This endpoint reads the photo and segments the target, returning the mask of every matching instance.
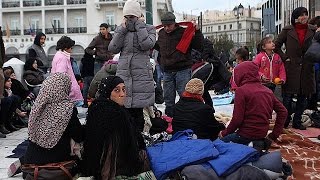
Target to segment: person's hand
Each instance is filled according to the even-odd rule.
[[[122,27],[126,28],[126,24],[127,20],[126,18],[123,18],[121,25]]]
[[[135,30],[138,31],[140,29],[142,29],[146,27],[145,21],[144,23],[141,19],[138,19],[135,23]]]
[[[316,32],[319,32],[320,31],[320,27],[318,28],[317,28]]]
[[[218,135],[219,138],[223,138],[222,131],[220,131]]]
[[[263,75],[262,74],[261,79],[263,82],[270,82],[270,79]]]
[[[17,114],[21,117],[26,117],[27,116],[27,112],[20,112]]]
[[[193,23],[193,28],[194,26],[196,30],[199,30],[200,28],[196,22],[195,20],[190,21]]]

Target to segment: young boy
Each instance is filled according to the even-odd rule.
[[[235,62],[233,66],[233,69],[238,65],[244,62],[249,60],[249,53],[248,49],[243,47],[244,48],[239,48],[236,52],[235,56],[236,58]],[[231,91],[235,91],[237,88],[237,86],[234,81],[234,74],[232,74],[232,76],[230,80],[230,84],[231,88],[230,89]]]
[[[233,141],[231,142],[248,145],[252,141],[268,139],[273,140],[277,139],[281,133],[287,116],[287,111],[280,101],[276,98],[271,90],[261,84],[258,72],[258,66],[254,63],[249,61],[239,64],[234,70],[235,83],[238,87],[235,93],[235,97],[233,115],[231,122],[225,130],[221,131],[219,135],[223,141],[228,142]],[[271,119],[273,110],[277,113],[276,122],[273,131],[267,137],[267,133],[269,128],[269,119]]]

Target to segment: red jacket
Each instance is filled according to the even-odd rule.
[[[256,57],[253,62],[257,64],[259,68],[259,73],[260,79],[263,74],[266,78],[270,79],[270,82],[273,82],[275,78],[279,78],[283,81],[285,82],[286,80],[286,75],[285,68],[280,56],[279,55],[275,53],[272,55],[272,59],[269,59],[267,54],[264,52],[260,52]]]
[[[261,84],[259,79],[258,68],[256,64],[252,62],[243,62],[237,66],[234,70],[234,81],[238,87],[235,93],[234,107],[232,120],[229,125],[226,129],[222,131],[222,137],[235,132],[239,135],[246,138],[253,139],[261,139],[266,137],[269,127],[269,121],[272,117],[273,109],[277,114],[277,116],[274,128],[272,132],[269,136],[272,139],[276,139],[281,133],[284,126],[285,121],[287,117],[287,111],[280,101],[276,98],[271,90]]]

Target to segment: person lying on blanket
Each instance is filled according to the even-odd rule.
[[[287,110],[275,96],[272,91],[261,84],[259,79],[258,68],[259,67],[252,62],[248,61],[240,64],[234,70],[235,79],[234,80],[238,87],[235,93],[233,116],[231,121],[227,128],[219,133],[219,137],[225,142],[231,142],[247,145],[253,141],[267,140],[269,147],[272,139],[273,140],[277,139],[281,133],[287,116]],[[275,124],[272,132],[268,135],[267,135],[269,127],[269,119],[271,119],[273,110],[277,113]]]

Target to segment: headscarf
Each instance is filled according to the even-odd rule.
[[[38,32],[35,37],[34,41],[34,45],[35,44],[41,47],[40,40],[42,36],[43,36],[47,37],[46,36],[44,33],[40,32]]]
[[[291,24],[294,25],[296,24],[296,19],[304,13],[308,14],[308,10],[304,7],[299,7],[295,9],[294,10],[291,15]]]
[[[25,71],[30,70],[35,70],[33,66],[34,61],[36,61],[36,59],[32,58],[28,58],[30,59],[27,59],[25,63],[24,68]]]
[[[64,132],[68,124],[72,114],[73,110],[73,104],[69,98],[69,94],[71,86],[71,81],[68,75],[64,73],[56,73],[49,76],[43,83],[39,93],[33,106],[29,117],[28,130],[29,139],[33,142],[42,147],[48,149],[52,148],[57,144]]]
[[[111,93],[116,86],[121,83],[125,83],[124,82],[119,76],[108,76],[108,77],[102,80],[99,86],[98,90],[99,94],[99,98],[108,99],[110,99]]]

